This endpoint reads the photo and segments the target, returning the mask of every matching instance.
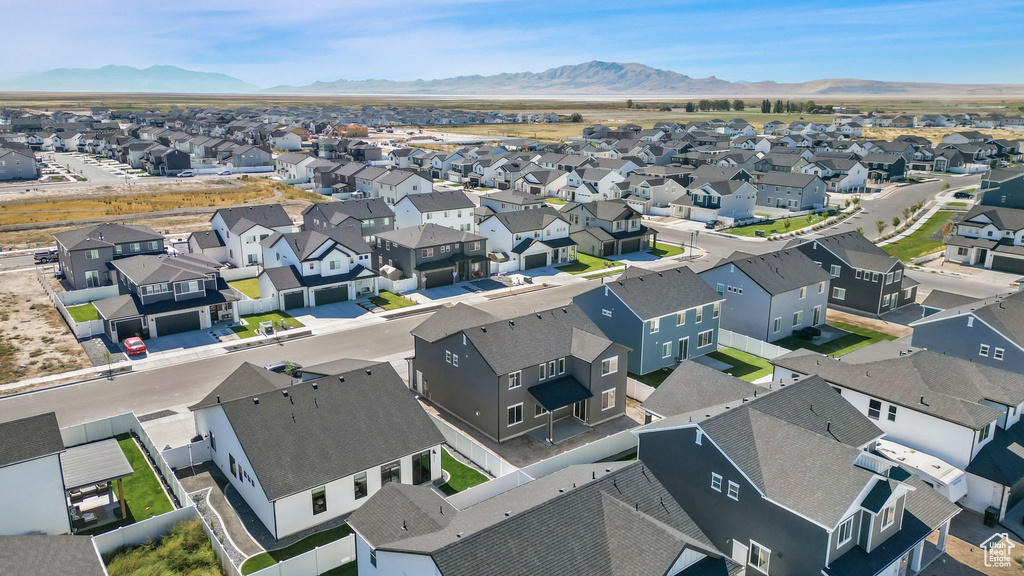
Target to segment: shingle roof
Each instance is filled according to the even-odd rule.
[[[976,301],[977,299],[957,293],[953,293],[940,290],[932,290],[921,304],[922,307],[943,310],[963,306]]]
[[[608,282],[593,289],[598,290],[606,288],[612,291],[641,319],[648,320],[722,300],[725,298],[706,283],[687,266],[679,266],[667,270],[650,272],[645,274],[623,278]]]
[[[226,246],[219,233],[214,230],[206,230],[191,233],[190,236],[195,242],[200,249],[209,249]]]
[[[542,230],[556,220],[561,220],[565,222],[560,213],[553,208],[545,206],[541,208],[525,210],[519,210],[494,214],[493,217],[499,220],[505,228],[514,234]]]
[[[972,314],[1014,342],[1020,344],[1024,344],[1024,292],[1015,292],[971,301],[952,307],[913,323],[912,325],[916,326],[967,314]]]
[[[312,205],[304,210],[303,215],[316,207],[334,224],[342,221],[347,217],[351,217],[361,221],[371,219],[393,217],[394,213],[390,206],[381,198],[367,198],[365,199],[353,199],[336,202],[329,202]]]
[[[765,185],[782,186],[800,188],[805,188],[818,178],[815,174],[807,174],[788,172],[770,171],[759,178],[758,183]]]
[[[420,213],[448,210],[472,209],[476,206],[470,198],[462,190],[453,190],[451,191],[441,191],[406,195],[399,203],[409,201]]]
[[[268,228],[292,226],[291,220],[281,204],[265,204],[257,205],[218,209],[213,216],[221,215],[227,229],[236,234],[241,233],[256,225]]]
[[[680,364],[655,390],[642,404],[642,408],[663,417],[694,413],[729,403],[739,402],[744,398],[754,397],[756,393],[768,393],[768,390],[702,364],[686,360]]]
[[[62,452],[64,445],[55,413],[50,412],[37,415],[0,423],[0,436],[3,440],[0,444],[0,467],[6,466]]]
[[[23,576],[53,576],[59,574],[72,574],[76,576],[106,576],[106,571],[98,553],[92,542],[92,538],[87,536],[74,536],[24,535],[22,536],[0,536],[0,574]]]
[[[358,254],[368,254],[373,250],[363,239],[361,229],[354,227],[347,226],[339,228],[328,228],[289,233],[275,232],[260,242],[262,245],[271,248],[281,242],[285,242],[302,262],[310,258],[325,245],[329,245],[328,252],[335,246],[340,246]]]
[[[147,226],[110,223],[105,223],[54,234],[55,239],[68,250],[75,250],[88,249],[132,242],[142,242],[154,240],[163,240],[163,236]]]
[[[463,242],[486,241],[485,237],[468,232],[460,231],[433,223],[384,232],[377,234],[377,239],[386,240],[404,247],[415,248],[427,247],[450,243]]]
[[[445,442],[443,437],[390,364],[380,363],[375,366],[298,383],[278,391],[253,394],[220,404],[267,498],[272,501],[432,447]],[[252,366],[245,369],[251,374]]]
[[[161,254],[159,255],[141,255],[124,258],[113,261],[111,265],[121,272],[137,285],[175,282],[187,280],[200,280],[220,269],[221,264],[202,254],[185,254],[171,255]]]
[[[806,244],[804,251],[805,255],[811,252],[813,244],[817,244],[831,252],[854,268],[886,273],[899,261],[856,231],[848,231],[810,240],[796,240],[787,245],[787,249]]]
[[[713,269],[732,264],[770,294],[776,295],[831,279],[831,275],[818,266],[801,252],[795,249],[785,249],[757,256],[737,252],[719,262]]]

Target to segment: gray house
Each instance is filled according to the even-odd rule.
[[[798,249],[832,276],[829,304],[858,310],[872,314],[881,314],[914,303],[916,299],[918,282],[906,276],[903,262],[893,257],[856,231],[852,231],[810,240],[796,240],[787,245],[788,249]]]
[[[812,377],[768,394],[744,397],[729,408],[670,416],[639,428],[639,458],[718,548],[745,566],[747,574],[846,576],[856,574],[895,574],[924,569],[926,549],[931,561],[945,545],[950,521],[960,508],[913,475],[870,451],[883,432],[819,378]],[[925,541],[935,531],[939,531],[937,548]]]
[[[462,303],[439,311],[412,331],[415,354],[411,361],[411,385],[417,392],[498,443],[529,433],[541,441],[554,442],[625,414],[627,348],[606,338],[600,329],[576,305],[553,309],[504,320]]]
[[[378,233],[374,247],[373,265],[380,275],[390,280],[415,279],[416,288],[426,289],[487,276],[489,272],[489,260],[487,256],[487,241],[485,237],[435,224],[425,225]]]
[[[825,184],[817,175],[799,173],[772,171],[760,177],[757,183],[757,205],[781,208],[786,208],[792,211],[808,210],[822,208],[825,203],[826,196],[825,192],[826,188]]]
[[[599,257],[606,257],[641,251],[653,246],[656,240],[657,231],[642,224],[642,215],[624,200],[595,201],[581,204],[568,203],[559,210],[570,224],[570,236],[579,246],[579,252]]]
[[[643,375],[716,350],[721,306],[725,299],[687,267],[680,266],[669,270],[654,272],[634,267],[617,280],[596,287],[575,297],[573,301],[610,339],[630,349],[628,364],[629,372]]]
[[[814,327],[825,323],[831,276],[798,250],[784,250],[757,256],[736,252],[710,269],[699,274],[701,278],[726,298],[721,328],[757,339],[771,342],[787,336],[805,327]]]
[[[56,241],[60,268],[71,289],[76,290],[114,284],[115,280],[110,275],[109,263],[118,258],[146,254],[156,254],[165,252],[164,236],[147,226],[106,223],[58,233],[54,235]]]
[[[914,329],[912,340],[913,346],[1018,373],[1024,375],[1024,292],[1017,292],[964,303],[952,302],[953,306],[928,316],[911,324]]]
[[[302,211],[304,229],[309,230],[347,226],[359,226],[365,241],[369,241],[379,233],[394,230],[395,226],[394,212],[388,204],[381,198],[368,198],[364,199],[352,199],[338,202],[320,203],[313,204]]]

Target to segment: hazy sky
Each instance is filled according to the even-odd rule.
[[[303,84],[319,80],[383,78],[401,80],[442,78],[457,75],[531,71],[592,60],[638,62],[698,77],[714,76],[733,81],[800,81],[830,77],[970,83],[1024,83],[1024,0],[930,1],[764,2],[719,0],[662,2],[427,0],[411,1],[313,0],[176,0],[165,2],[113,0],[8,2],[4,11],[9,23],[0,39],[0,74],[26,74],[59,67],[169,64],[197,70],[226,73],[260,85]]]

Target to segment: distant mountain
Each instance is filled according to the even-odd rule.
[[[488,76],[474,75],[432,80],[396,81],[379,79],[318,82],[303,86],[276,86],[262,91],[271,94],[349,94],[511,96],[631,96],[635,97],[746,96],[946,96],[1011,96],[1024,95],[1024,85],[1002,84],[944,84],[909,82],[889,82],[854,79],[824,79],[800,83],[752,82],[730,82],[713,77],[695,78],[675,72],[653,68],[642,64],[591,61],[582,64],[557,67],[540,72],[505,73]]]
[[[224,74],[193,71],[166,65],[156,65],[143,69],[126,66],[109,65],[93,69],[69,68],[55,69],[32,75],[0,77],[0,91],[35,92],[127,92],[150,93],[249,93],[259,91],[259,86]]]

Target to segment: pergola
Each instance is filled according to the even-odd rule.
[[[67,448],[60,456],[65,489],[72,498],[79,495],[94,493],[97,486],[115,481],[117,485],[117,494],[122,519],[126,517],[126,506],[123,494],[123,478],[132,474],[133,469],[116,439],[110,439]]]
[[[593,393],[572,376],[566,376],[535,385],[528,390],[531,394],[547,411],[548,420],[546,438],[549,443],[554,444],[553,434],[554,424],[554,412],[583,400],[593,397]]]

